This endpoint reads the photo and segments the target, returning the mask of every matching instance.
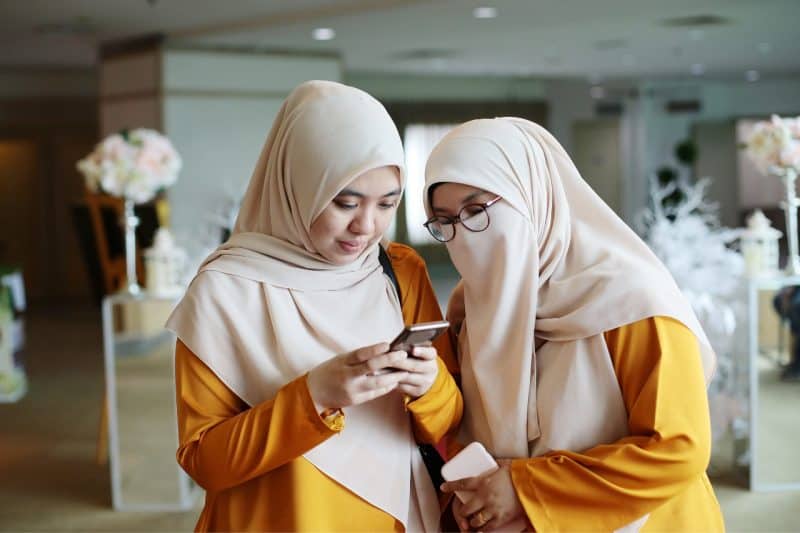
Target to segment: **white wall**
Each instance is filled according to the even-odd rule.
[[[165,50],[163,60],[163,128],[183,158],[184,166],[178,182],[169,192],[172,224],[176,232],[185,235],[207,222],[210,213],[219,208],[226,191],[243,192],[278,109],[289,91],[298,84],[309,79],[340,80],[341,73],[338,59],[300,56],[250,54],[181,50]]]
[[[636,141],[643,147],[641,161],[635,165],[635,173],[642,177],[645,187],[634,192],[632,207],[636,212],[647,204],[646,178],[662,165],[673,161],[673,151],[676,144],[692,136],[692,129],[695,124],[729,121],[731,129],[736,118],[749,117],[765,118],[773,113],[784,114],[800,114],[800,78],[788,78],[751,83],[744,81],[668,81],[645,82],[640,85],[640,108],[631,118],[640,126]],[[703,170],[714,180],[724,181],[731,188],[739,188],[736,176],[730,175],[730,165],[713,166],[708,161]],[[668,100],[697,99],[701,105],[699,112],[670,114],[663,108]],[[711,199],[723,203],[730,203],[732,198],[739,198],[738,193],[715,185],[712,189]],[[729,223],[738,217],[739,206],[722,205],[724,219]]]
[[[594,101],[590,96],[589,85],[583,81],[565,80],[547,80],[545,84],[545,97],[548,107],[548,128],[564,147],[567,152],[571,154],[573,147],[572,130],[575,122],[592,119],[595,115],[594,110]]]
[[[527,78],[509,77],[447,76],[434,76],[358,73],[346,73],[345,83],[362,89],[382,101],[436,101],[495,100],[503,101],[545,99],[545,84],[539,80]]]

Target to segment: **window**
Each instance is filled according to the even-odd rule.
[[[456,125],[452,124],[409,124],[405,129],[404,140],[407,177],[405,195],[405,221],[409,243],[414,245],[432,243],[437,244],[436,240],[430,235],[423,225],[427,218],[424,208],[423,195],[425,180],[425,165],[434,146]]]

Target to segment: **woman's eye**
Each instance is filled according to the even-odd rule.
[[[382,202],[384,203],[380,203],[379,206],[382,209],[391,209],[395,207],[396,206],[396,202]]]
[[[357,204],[344,201],[340,200],[335,200],[334,202],[336,206],[340,208],[346,210],[350,210],[354,209],[358,207]]]

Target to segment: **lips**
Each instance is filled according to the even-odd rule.
[[[337,243],[341,250],[347,254],[351,254],[359,252],[365,245],[359,241],[339,240],[338,239]]]

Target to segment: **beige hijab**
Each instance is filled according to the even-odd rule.
[[[279,112],[253,173],[231,238],[207,259],[166,325],[234,392],[251,406],[272,399],[281,387],[335,355],[392,338],[404,326],[398,299],[378,260],[378,241],[373,242],[352,264],[337,267],[315,251],[308,234],[311,224],[337,194],[364,171],[387,165],[399,167],[404,182],[403,150],[398,132],[383,106],[365,92],[333,82],[314,81],[301,84],[290,94]],[[397,518],[409,530],[436,530],[439,516],[435,492],[418,452],[400,393],[391,393],[381,398],[346,410],[345,429],[303,455],[320,470],[368,502]]]
[[[458,226],[456,238],[448,244],[448,251],[464,282],[466,316],[459,340],[465,410],[462,439],[481,441],[497,457],[527,457],[558,449],[580,451],[599,444],[613,442],[628,434],[627,415],[603,332],[652,316],[669,316],[683,323],[696,335],[703,357],[696,365],[709,381],[714,365],[714,354],[695,316],[667,270],[643,242],[613,212],[583,180],[569,157],[553,136],[535,123],[515,118],[470,121],[449,133],[433,151],[426,167],[426,209],[430,186],[442,182],[455,182],[478,187],[504,197],[489,209],[491,224],[484,233],[471,233]]]

